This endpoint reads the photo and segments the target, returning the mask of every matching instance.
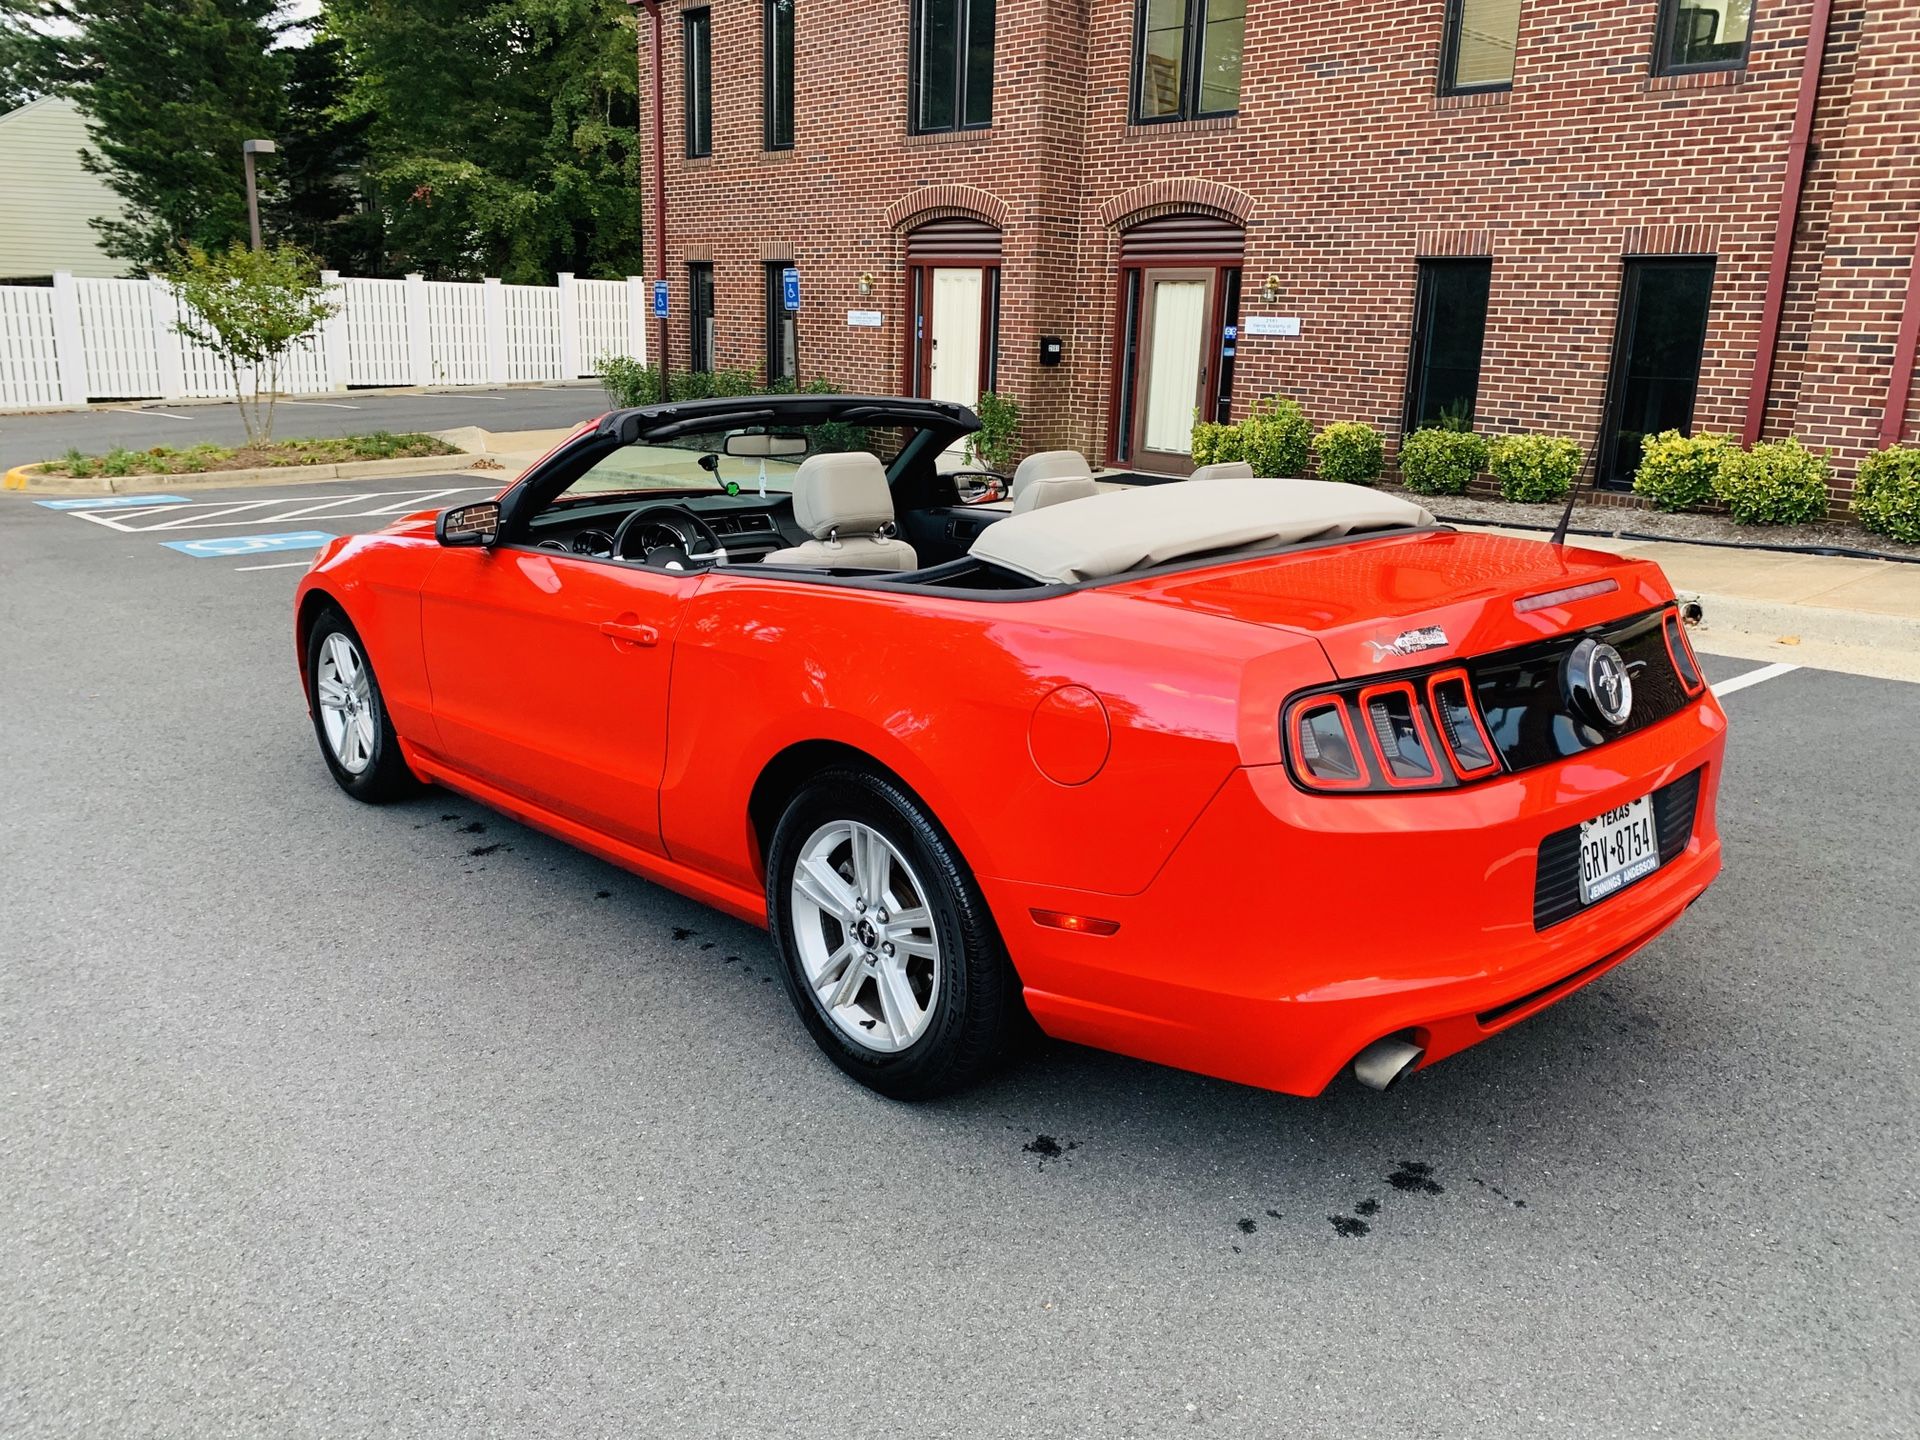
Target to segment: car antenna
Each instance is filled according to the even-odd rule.
[[[1580,485],[1577,478],[1570,488],[1566,506],[1548,542],[1555,545],[1565,545],[1571,519],[1580,490]],[[1598,460],[1596,457],[1595,466],[1596,482],[1598,473]]]

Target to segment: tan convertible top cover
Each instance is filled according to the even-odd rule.
[[[1102,579],[1198,555],[1343,536],[1358,530],[1434,525],[1434,517],[1419,505],[1355,485],[1299,479],[1248,478],[1174,483],[1118,490],[1012,515],[987,527],[969,547],[973,556],[1043,583],[1071,583]]]

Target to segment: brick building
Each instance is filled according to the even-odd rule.
[[[1674,425],[1771,438],[1791,433],[1834,452],[1842,491],[1860,457],[1900,434],[1911,409],[1920,283],[1920,0],[894,0],[662,0],[665,236],[671,367],[758,366],[855,388],[971,400],[990,387],[1020,401],[1023,449],[1071,445],[1100,461],[1180,472],[1193,416],[1236,417],[1274,391],[1300,399],[1315,422],[1364,419],[1396,438],[1410,424],[1470,419],[1484,433],[1542,429],[1580,439],[1609,486],[1629,478],[1642,432]],[[800,271],[803,306],[789,317],[778,290],[786,266]],[[642,114],[650,103],[652,34],[642,13]]]

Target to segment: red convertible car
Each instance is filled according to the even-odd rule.
[[[1720,866],[1714,808],[1725,730],[1660,570],[1632,558],[1445,528],[1415,504],[1360,487],[1208,470],[1179,483],[1100,482],[1068,451],[1030,457],[1001,503],[954,463],[975,416],[944,403],[841,395],[695,401],[613,413],[585,426],[498,497],[331,542],[298,588],[296,624],[302,678],[324,759],[349,795],[382,801],[422,781],[452,788],[702,902],[770,929],[797,1013],[828,1056],[856,1079],[897,1098],[946,1092],[988,1068],[1027,1014],[1046,1034],[1280,1091],[1315,1095],[1345,1070],[1378,1087],[1526,1019],[1639,951],[1701,896]]]

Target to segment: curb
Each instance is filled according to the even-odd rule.
[[[1785,637],[1798,642],[1856,648],[1884,649],[1920,656],[1920,618],[1823,606],[1808,602],[1763,601],[1750,598],[1701,594],[1697,597],[1704,610],[1704,622],[1697,634],[1708,636],[1730,632],[1778,643]]]
[[[277,466],[194,474],[109,477],[53,477],[36,474],[37,465],[18,466],[6,472],[0,487],[7,491],[60,496],[134,494],[155,490],[234,488],[265,483],[300,483],[477,471],[499,475],[503,484],[518,476],[522,467],[509,464],[497,470],[478,462],[491,458],[464,452],[454,455],[346,462],[303,466]]]

